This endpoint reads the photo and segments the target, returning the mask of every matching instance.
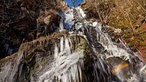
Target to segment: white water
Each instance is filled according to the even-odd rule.
[[[14,59],[15,60],[10,61],[6,61],[4,66],[1,68],[0,75],[0,81],[3,82],[15,82],[15,78],[14,78],[19,68],[18,67],[18,66],[20,63],[23,55],[22,52],[19,51],[19,56]],[[15,64],[12,63],[15,62]]]
[[[64,12],[64,21],[66,28],[71,28],[74,23],[73,10],[74,9],[70,9]]]
[[[95,21],[94,22],[85,20],[86,16],[83,11],[80,7],[75,8],[76,11],[73,12],[73,9],[70,9],[65,12],[65,19],[64,23],[69,25],[69,28],[72,28],[73,24],[75,24],[76,31],[79,30],[78,33],[78,35],[84,36],[86,40],[90,43],[95,53],[99,53],[98,54],[103,60],[99,62],[101,64],[101,68],[99,64],[97,67],[100,67],[106,74],[108,70],[109,69],[104,69],[103,61],[106,61],[101,57],[105,57],[106,59],[114,57],[118,57],[124,60],[129,60],[127,61],[132,62],[130,58],[132,54],[131,54],[126,50],[115,45],[110,38],[106,32],[105,34],[102,30],[102,25],[99,23]],[[55,52],[54,57],[55,59],[54,66],[48,71],[41,76],[39,81],[37,82],[43,82],[41,81],[47,82],[47,81],[51,82],[55,80],[55,82],[57,81],[66,82],[82,82],[82,71],[84,66],[82,67],[81,65],[85,64],[80,62],[80,61],[84,62],[83,61],[84,56],[82,51],[78,52],[75,52],[71,53],[71,50],[69,44],[69,39],[71,38],[68,38],[64,37],[66,38],[61,38],[60,45],[60,49],[55,45],[54,54]],[[121,72],[117,73],[116,72],[117,77],[123,82],[124,81],[135,81],[136,82],[138,77],[134,73],[131,77],[131,79],[128,79],[126,80],[126,78],[122,76]],[[105,52],[106,53],[102,54],[97,50],[96,49],[96,45],[93,44],[98,42],[99,43],[103,46]],[[94,28],[95,33],[96,37],[92,38],[93,37],[89,34],[92,33],[92,32],[91,28]],[[96,80],[93,81],[97,82],[99,80],[100,80],[98,76],[98,70],[97,72],[95,68],[95,72],[94,75],[97,76]],[[93,40],[94,39],[96,39],[97,42],[89,42],[90,38]],[[94,66],[96,69],[96,62]],[[85,28],[89,26],[90,26],[90,28]],[[65,44],[63,43],[64,41],[62,40],[65,40]],[[74,12],[75,14],[77,16],[74,16]],[[69,33],[72,35],[72,32]],[[86,32],[84,31],[87,30]],[[88,35],[90,36],[89,38]],[[70,44],[72,44],[71,42]],[[125,46],[124,44],[123,46]],[[59,52],[60,50],[61,52]],[[135,54],[134,56],[136,56]],[[77,21],[79,22],[76,22]]]
[[[101,56],[106,57],[106,59],[114,57],[118,57],[121,58],[121,59],[126,61],[127,60],[131,63],[133,62],[131,58],[136,58],[134,59],[138,58],[136,54],[132,52],[128,47],[127,49],[127,45],[126,47],[124,43],[123,47],[124,45],[124,48],[119,47],[113,43],[110,37],[107,33],[104,33],[102,29],[102,25],[99,23],[95,21],[94,22],[90,21],[87,21],[85,20],[86,16],[83,11],[80,7],[77,7],[76,10],[77,11],[76,15],[78,15],[75,17],[79,18],[76,20],[80,22],[74,23],[73,23],[74,22],[76,21],[73,21],[72,23],[71,25],[69,21],[69,23],[72,27],[73,24],[75,24],[75,27],[77,31],[78,29],[79,31],[78,32],[78,34],[81,34],[82,36],[86,36],[85,37],[88,41],[90,43],[91,43],[92,49],[93,49],[95,53],[97,53]],[[140,77],[138,75],[137,77],[134,73],[131,77],[131,79],[124,80],[126,79],[122,76],[121,75],[120,71],[118,75],[118,73],[116,74],[118,78],[122,81],[127,81],[127,82],[131,80],[136,82],[139,80],[136,80]],[[104,49],[104,51],[107,51],[103,54],[102,54],[97,50],[96,49],[96,45],[95,46],[93,41],[93,44],[92,42],[90,42],[90,38],[91,40],[96,39],[95,45],[97,42],[99,42],[98,43],[102,45]],[[96,34],[93,34],[97,36],[96,37],[92,36],[89,36],[92,32],[91,28],[92,28],[96,29],[93,31],[95,31],[94,33]],[[72,16],[68,17],[70,16],[67,16],[69,20],[70,19],[73,20],[73,11],[70,15]],[[142,71],[144,67],[143,68],[139,67],[137,70],[141,70],[139,69],[141,68]],[[86,27],[88,26],[92,26],[89,28],[87,29]],[[138,66],[142,66],[144,65],[140,65]],[[85,31],[86,29],[86,33]],[[80,30],[79,29],[82,29]],[[92,38],[93,37],[95,38]]]
[[[62,37],[58,38],[59,42],[54,42],[52,46],[48,46],[51,47],[50,52],[54,52],[48,55],[47,59],[48,57],[47,63],[44,68],[40,65],[40,69],[39,71],[35,71],[30,68],[28,69],[31,69],[30,76],[31,74],[30,82],[140,82],[145,81],[145,77],[146,73],[145,71],[146,67],[142,61],[138,58],[134,52],[131,52],[129,48],[124,45],[123,44],[124,48],[122,48],[113,43],[109,35],[103,29],[101,24],[96,21],[88,21],[86,20],[86,16],[82,9],[78,6],[73,13],[73,9],[70,9],[64,12],[64,14],[60,22],[60,29],[59,27],[60,32],[64,30],[64,27],[68,28],[72,28],[72,27],[75,23],[75,32],[69,32],[69,35],[65,35]],[[13,67],[12,61],[7,62],[2,68],[0,72],[0,81],[3,82],[13,82],[17,81],[16,78],[16,74],[17,78],[21,78],[20,75],[23,74],[21,66],[23,57],[23,53],[19,53],[22,51],[20,50],[15,60],[16,64],[15,63]],[[74,37],[77,36],[76,38],[84,36],[83,37],[86,42],[87,42],[86,46],[90,47],[88,48],[90,52],[86,54],[84,53],[89,51],[84,49],[74,49],[73,46],[78,46],[81,41],[76,39],[76,40],[70,37]],[[129,65],[123,69],[122,70],[120,66],[121,62],[125,62]],[[115,74],[111,72],[113,67],[116,67],[116,64],[118,70]],[[109,61],[107,60],[111,58],[111,60],[118,59],[115,61]],[[17,71],[19,74],[17,76]],[[74,16],[74,13],[75,13],[76,16]],[[129,77],[130,75],[130,78],[126,78]],[[49,59],[50,56],[50,60]]]
[[[82,69],[81,65],[83,65],[83,60],[84,54],[83,56],[83,51],[79,51],[71,53],[70,47],[71,48],[69,45],[69,39],[71,39],[66,37],[64,38],[63,37],[59,40],[61,40],[60,43],[60,51],[57,45],[55,45],[54,54],[54,61],[53,66],[49,69],[51,70],[49,70],[39,77],[39,81],[37,82],[55,82],[53,81],[58,82],[58,81],[65,82],[82,82],[82,78],[81,80],[82,76],[81,67]],[[63,39],[64,40],[66,41],[64,43]]]

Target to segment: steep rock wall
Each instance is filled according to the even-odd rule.
[[[46,36],[49,34],[51,34],[57,30],[57,27],[59,27],[59,23],[61,18],[59,14],[59,12],[65,11],[68,7],[66,3],[62,0],[48,0],[50,1],[44,0],[7,0],[3,1],[0,1],[0,7],[1,5],[0,14],[0,53],[0,59],[12,54],[17,51],[21,43],[30,41],[37,38],[41,36]],[[48,22],[45,21],[50,21]]]

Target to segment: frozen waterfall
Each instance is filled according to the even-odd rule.
[[[86,15],[83,10],[79,7],[71,9],[69,9],[61,14],[62,18],[60,22],[59,33],[55,33],[47,37],[43,37],[38,39],[31,42],[25,43],[20,47],[18,54],[14,59],[12,58],[1,65],[0,70],[0,82],[145,82],[146,80],[146,67],[144,62],[138,57],[136,53],[132,52],[124,43],[121,47],[114,43],[104,29],[101,24],[96,21],[87,21],[86,19]],[[70,31],[69,32],[65,31],[64,27],[70,29]]]

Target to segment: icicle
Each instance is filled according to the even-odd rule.
[[[18,57],[17,55],[16,58],[15,57],[13,61],[15,61],[15,63],[13,66],[13,62],[9,62],[9,61],[5,63],[4,67],[2,67],[2,69],[0,71],[0,81],[3,82],[14,82],[15,81],[14,77],[17,73],[18,69],[21,70],[21,68],[19,68],[19,66],[22,60],[23,54],[23,52],[19,51],[18,53]],[[8,77],[9,77],[9,78],[8,79]]]
[[[61,37],[60,42],[60,51],[62,52],[64,48],[64,47],[63,44],[64,46],[64,41],[63,37]]]
[[[70,54],[71,53],[70,48],[69,42],[68,38],[65,38],[65,50],[68,52],[65,54]]]
[[[146,65],[144,66],[140,69],[140,73],[143,73],[143,71],[146,75]]]
[[[59,25],[60,29],[59,31],[63,31],[64,30],[63,19],[64,18],[61,18],[60,23]]]
[[[55,80],[58,81],[59,81],[59,80],[63,82],[72,82],[72,78],[73,80],[73,82],[82,82],[78,80],[80,79],[78,78],[81,78],[81,74],[83,74],[79,72],[81,72],[81,66],[77,64],[80,63],[80,60],[83,60],[83,53],[82,51],[78,52],[75,52],[71,53],[71,48],[69,42],[70,44],[70,38],[65,36],[66,37],[62,38],[64,37],[60,38],[60,49],[61,49],[59,53],[58,50],[56,43],[55,45],[54,52],[54,63],[52,67],[50,68],[52,69],[50,69],[42,75],[40,77],[38,82],[42,82],[43,80],[47,81],[50,80],[48,81],[53,81],[54,77],[58,78]],[[83,64],[82,61],[81,64]]]
[[[58,54],[58,48],[56,43],[55,45],[54,54],[54,58],[57,58]]]

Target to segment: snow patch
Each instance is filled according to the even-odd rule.
[[[64,23],[66,28],[71,28],[74,23],[73,10],[74,9],[67,9],[69,10],[65,11],[64,16]]]
[[[93,27],[97,26],[98,23],[97,22],[93,22]]]
[[[86,15],[82,9],[80,8],[82,7],[78,7],[76,8],[84,19],[86,17]]]

